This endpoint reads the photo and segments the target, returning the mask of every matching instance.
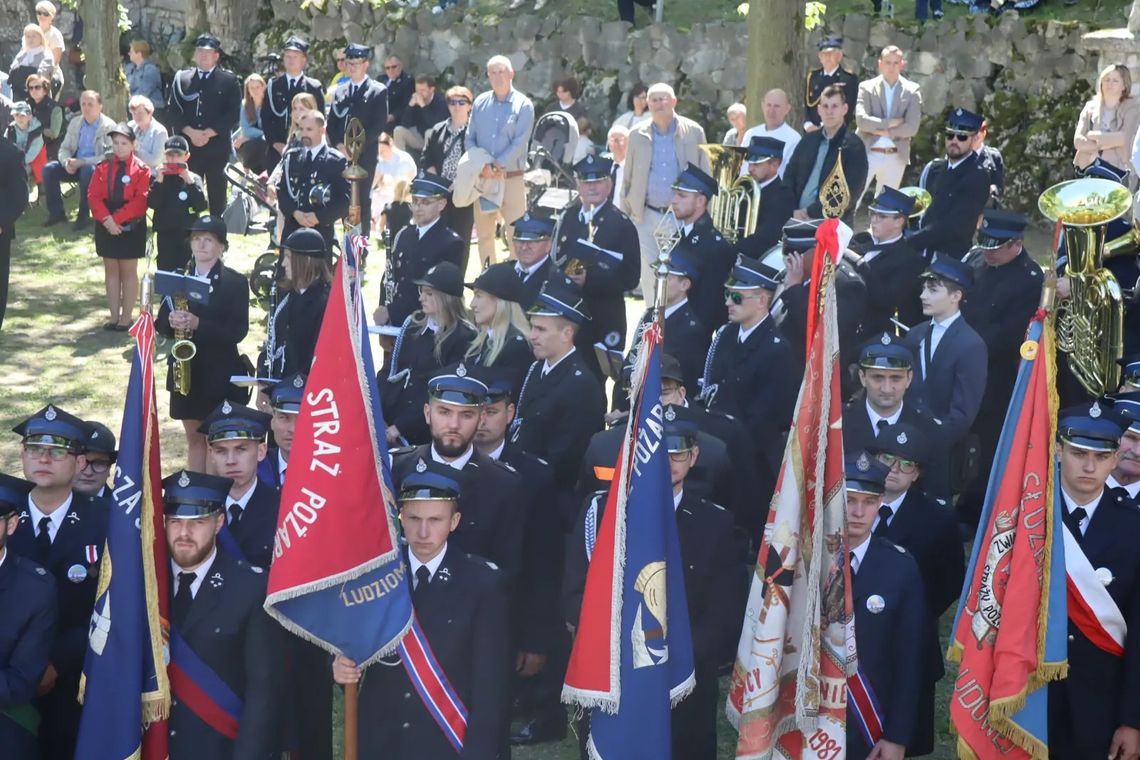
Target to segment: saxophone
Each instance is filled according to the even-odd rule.
[[[169,355],[174,361],[174,383],[175,391],[183,396],[189,396],[191,385],[191,372],[190,361],[196,356],[197,350],[196,345],[191,341],[192,331],[187,329],[176,329],[174,334],[175,342],[170,348]],[[173,297],[174,310],[188,311],[188,299],[183,292]]]

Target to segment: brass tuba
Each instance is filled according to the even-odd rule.
[[[1119,386],[1119,367],[1116,362],[1122,356],[1123,300],[1119,285],[1112,273],[1103,268],[1105,237],[1108,223],[1126,213],[1132,205],[1128,189],[1110,180],[1087,178],[1062,182],[1048,189],[1039,197],[1038,206],[1044,217],[1062,224],[1067,260],[1065,274],[1070,283],[1070,297],[1065,305],[1057,312],[1057,347],[1069,354],[1072,371],[1085,390],[1097,397]]]
[[[177,329],[174,334],[175,342],[171,347],[169,353],[174,362],[173,370],[174,374],[173,382],[176,392],[183,396],[189,396],[191,385],[191,372],[190,361],[196,356],[197,350],[196,345],[191,341],[192,331],[184,329]],[[188,310],[188,299],[184,293],[173,296],[173,306],[175,310],[184,311]]]
[[[721,191],[712,199],[709,209],[711,219],[715,227],[730,244],[734,244],[744,237],[753,234],[757,225],[760,206],[760,187],[750,176],[740,176],[747,154],[747,147],[707,143],[699,146],[709,158],[713,176]]]

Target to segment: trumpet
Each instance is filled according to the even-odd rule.
[[[176,392],[183,396],[189,396],[191,387],[191,368],[189,363],[196,356],[197,350],[196,345],[191,341],[192,331],[187,329],[175,329],[175,343],[170,347],[169,355],[174,361],[174,376],[173,381]],[[185,294],[179,294],[173,297],[173,305],[175,310],[184,311],[188,310],[188,300]]]

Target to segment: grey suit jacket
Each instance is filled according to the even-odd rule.
[[[637,224],[642,221],[648,187],[648,178],[653,149],[653,124],[650,119],[631,130],[624,169],[619,208]],[[698,147],[706,141],[704,129],[694,121],[677,114],[677,128],[674,134],[674,144],[680,170],[684,170],[691,162],[707,172],[711,170],[707,154]]]
[[[896,88],[891,114],[891,118],[902,118],[904,123],[889,130],[889,136],[894,142],[900,157],[909,164],[911,138],[918,132],[921,116],[921,91],[917,83],[900,76]],[[887,121],[886,110],[885,83],[881,75],[859,83],[855,115],[857,133],[869,151],[880,136],[871,132],[884,130]]]

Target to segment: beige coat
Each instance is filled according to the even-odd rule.
[[[1115,114],[1109,129],[1103,131],[1101,123],[1101,112],[1099,99],[1095,97],[1086,103],[1078,119],[1074,135],[1074,145],[1076,152],[1073,163],[1079,168],[1084,169],[1099,156],[1109,163],[1121,169],[1133,171],[1131,160],[1133,141],[1140,125],[1140,100],[1131,97],[1123,100],[1117,105]],[[1088,132],[1101,131],[1100,140],[1089,139]]]
[[[636,224],[642,221],[648,187],[649,170],[652,159],[653,121],[645,121],[630,131],[620,196],[620,207]],[[699,124],[678,114],[676,118],[677,126],[674,136],[674,145],[680,169],[684,170],[691,162],[707,172],[711,170],[707,154],[698,147],[706,141],[705,132]]]
[[[104,114],[100,114],[94,143],[96,152],[93,156],[79,159],[85,165],[94,166],[105,158],[105,153],[110,147],[110,141],[107,136],[107,130],[115,126],[115,122]],[[60,164],[65,164],[69,159],[74,158],[78,148],[80,127],[83,122],[82,116],[76,116],[68,124],[65,136],[60,146],[58,156]]]
[[[909,163],[911,138],[917,133],[920,125],[922,100],[919,84],[900,76],[896,88],[891,114],[891,118],[903,118],[903,124],[888,130],[890,139],[894,142],[899,156],[905,163]],[[859,83],[857,102],[855,106],[855,118],[857,133],[869,151],[880,136],[871,132],[885,129],[886,113],[885,81],[881,75]]]

